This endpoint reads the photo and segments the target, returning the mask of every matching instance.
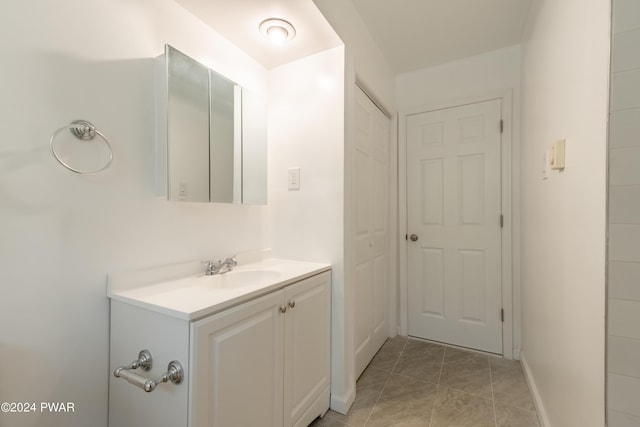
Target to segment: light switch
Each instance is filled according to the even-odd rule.
[[[293,168],[289,168],[288,171],[288,189],[289,191],[300,190],[300,169],[299,167],[295,167]]]
[[[565,168],[565,138],[557,141],[552,145],[550,155],[550,161],[549,163],[552,170],[560,170]]]

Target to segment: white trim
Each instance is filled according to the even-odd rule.
[[[501,96],[503,128],[501,141],[502,155],[501,165],[502,173],[502,211],[504,218],[502,233],[502,294],[504,314],[503,331],[503,358],[513,359],[514,348],[513,327],[514,310],[513,295],[513,250],[512,246],[513,230],[512,187],[513,180],[512,175],[512,168],[513,164],[512,149],[513,116],[512,109],[512,91],[508,90]]]
[[[398,235],[399,239],[398,252],[398,268],[399,288],[398,292],[399,298],[399,315],[398,334],[402,336],[408,336],[408,285],[407,270],[408,248],[406,240],[407,232],[407,194],[406,187],[407,183],[406,176],[407,165],[406,146],[406,120],[407,114],[400,112],[398,115]],[[403,234],[405,238],[404,244],[400,244]]]
[[[387,118],[392,119],[394,116],[389,109],[385,107],[384,103],[380,101],[378,97],[374,94],[376,93],[368,87],[359,76],[356,72],[355,81],[356,86],[360,88],[365,94],[373,103]]]
[[[398,274],[399,270],[398,248],[399,244],[398,223],[398,134],[397,129],[398,117],[397,114],[390,118],[389,161],[389,195],[388,193],[390,207],[389,218],[389,257],[388,262],[389,272],[389,297],[388,301],[389,305],[389,336],[393,337],[397,335],[398,318]]]
[[[520,351],[520,362],[523,369],[524,374],[532,396],[538,417],[541,427],[550,427],[551,425],[539,392],[532,374],[531,369],[527,361],[524,351]]]
[[[330,406],[331,410],[335,411],[344,415],[346,415],[355,400],[355,389],[351,388],[346,396],[342,398],[338,398],[338,396],[331,394]]]
[[[504,125],[501,142],[502,146],[501,172],[502,176],[502,210],[504,217],[504,225],[502,233],[502,304],[505,314],[502,331],[503,339],[503,357],[510,359],[519,354],[519,349],[514,347],[514,328],[514,316],[519,316],[519,313],[514,313],[514,308],[519,306],[514,304],[513,297],[514,293],[513,266],[513,225],[518,223],[512,204],[512,195],[513,179],[512,170],[515,163],[513,156],[515,151],[512,146],[513,142],[513,115],[512,102],[513,94],[511,89],[487,93],[482,96],[473,96],[409,109],[400,111],[398,121],[399,135],[398,139],[399,191],[399,237],[408,233],[407,226],[407,214],[406,173],[407,168],[406,159],[406,119],[410,115],[433,111],[497,99],[501,100],[502,110],[502,118]],[[400,319],[398,331],[400,335],[406,336],[408,332],[408,288],[407,267],[408,251],[406,243],[399,245],[399,258],[398,262],[400,283],[399,296]],[[515,332],[519,336],[519,330]]]
[[[331,397],[330,408],[338,412],[346,413],[355,399],[356,387],[354,335],[354,299],[352,270],[351,265],[353,261],[353,250],[350,237],[352,228],[351,214],[353,209],[349,202],[352,198],[351,186],[352,182],[352,159],[354,118],[355,78],[354,61],[349,49],[345,48],[344,111],[344,201],[343,211],[344,231],[344,241],[343,267],[344,280],[342,289],[334,288],[332,292],[332,359],[331,382]]]

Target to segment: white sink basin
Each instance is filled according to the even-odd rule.
[[[196,279],[197,283],[196,286],[201,286],[207,289],[213,290],[242,288],[248,286],[257,286],[275,282],[281,277],[281,273],[277,271],[267,270],[235,270],[230,272],[208,276],[203,276]]]
[[[111,298],[117,300],[149,309],[182,319],[195,320],[283,287],[287,285],[330,269],[330,265],[316,263],[268,258],[255,262],[239,265],[230,272],[209,276],[204,275],[204,269],[200,261],[195,261],[158,268],[110,276],[108,294]]]

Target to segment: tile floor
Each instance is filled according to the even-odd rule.
[[[365,427],[415,426],[436,427],[446,426],[455,427],[535,427],[539,426],[533,402],[519,362],[453,348],[403,337],[396,337],[387,341],[358,380],[356,400],[346,416],[330,410],[323,419],[318,419],[310,426],[317,427],[338,427],[342,426]]]

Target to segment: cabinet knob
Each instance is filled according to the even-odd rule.
[[[296,304],[294,300],[292,300],[288,302],[288,306],[293,309],[294,308]]]
[[[287,306],[281,306],[280,308],[280,312],[283,313],[285,313],[287,310]]]

